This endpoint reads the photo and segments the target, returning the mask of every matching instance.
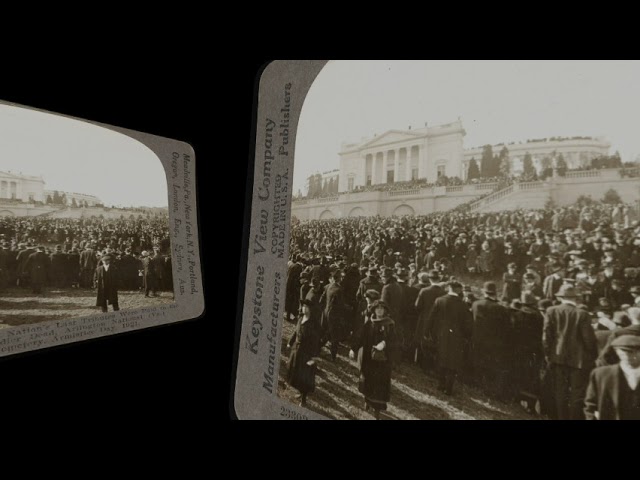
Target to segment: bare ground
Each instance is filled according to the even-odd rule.
[[[96,305],[96,291],[92,289],[58,288],[46,288],[43,294],[33,294],[30,289],[13,287],[0,292],[0,328],[5,328],[13,326],[92,315],[102,313]],[[146,298],[140,291],[118,291],[119,309],[124,310],[155,306],[174,302],[172,292],[159,292],[157,297]],[[110,312],[113,307],[109,306]]]
[[[437,379],[424,373],[416,364],[400,363],[393,368],[391,398],[387,412],[383,414],[383,419],[424,420],[493,420],[531,420],[541,418],[528,413],[518,404],[507,404],[490,398],[477,388],[456,381],[453,396],[448,396],[437,390]],[[336,362],[332,362],[328,349],[324,348],[319,359],[316,380],[316,391],[307,398],[307,408],[332,419],[374,419],[373,415],[364,410],[364,398],[357,388],[359,374],[356,362],[348,359],[348,348],[341,344]],[[285,321],[283,327],[283,335],[278,386],[278,396],[298,405],[298,391],[286,385],[284,379],[287,370],[288,352],[285,344],[293,333],[294,325]]]

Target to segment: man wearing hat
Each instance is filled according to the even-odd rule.
[[[473,322],[473,334],[471,343],[473,366],[476,378],[482,387],[489,393],[504,401],[508,400],[510,395],[509,388],[513,334],[509,310],[498,302],[496,283],[488,281],[484,283],[483,290],[485,298],[475,301],[472,306]]]
[[[86,242],[84,249],[80,254],[79,263],[80,261],[80,287],[85,288],[91,287],[94,273],[97,267],[96,251],[92,248],[92,244],[90,242]]]
[[[64,288],[66,285],[66,280],[65,275],[67,256],[62,250],[62,245],[56,245],[55,250],[50,256],[51,264],[50,273],[51,281],[52,285],[58,288]]]
[[[631,325],[611,331],[610,335],[596,362],[597,366],[613,365],[619,362],[619,359],[611,345],[612,341],[623,335],[633,335],[640,336],[640,307],[632,307],[628,309],[627,314],[631,322]]]
[[[620,364],[595,368],[590,376],[589,383],[584,402],[584,415],[589,420],[640,420],[640,390],[638,386],[640,382],[640,337],[633,335],[621,335],[611,342],[611,346],[620,359]]]
[[[18,282],[21,287],[25,287],[28,286],[30,279],[29,273],[25,267],[27,260],[36,250],[31,243],[23,244],[19,244],[19,250],[16,257],[17,261],[17,272]],[[44,249],[42,251],[44,254]]]
[[[555,296],[560,299],[562,305],[548,307],[543,332],[543,350],[551,376],[552,396],[555,402],[557,419],[583,419],[583,401],[589,378],[589,374],[594,365],[598,354],[596,337],[591,324],[591,318],[587,312],[577,308],[578,293],[574,287],[567,285],[563,285]]]
[[[107,312],[110,303],[115,311],[119,311],[118,298],[118,291],[119,277],[117,268],[112,262],[112,255],[106,254],[101,257],[102,264],[96,269],[96,281],[97,295],[96,306],[101,308],[102,312]]]
[[[360,281],[356,295],[356,299],[358,303],[358,311],[362,311],[367,304],[365,297],[365,293],[369,290],[373,289],[381,293],[383,285],[378,279],[378,269],[372,266],[368,268],[365,278]]]
[[[355,358],[355,350],[359,350],[357,356],[359,368],[361,366],[362,358],[362,349],[357,347],[359,341],[360,341],[364,325],[370,320],[371,316],[374,312],[373,305],[376,301],[380,299],[380,293],[374,289],[368,289],[365,293],[366,306],[360,311],[356,317],[357,319],[354,325],[351,337],[351,347],[350,358]]]
[[[285,307],[284,311],[285,319],[291,322],[297,322],[297,316],[300,306],[300,277],[303,267],[298,254],[295,254],[293,258],[293,264],[288,268],[285,295]]]
[[[473,326],[473,319],[471,313],[462,299],[463,286],[458,282],[449,282],[447,294],[437,298],[426,322],[425,335],[432,338],[435,351],[436,365],[438,369],[439,383],[439,389],[448,395],[452,394],[456,376],[463,372],[465,368],[465,349],[471,337]]]
[[[151,296],[156,296],[157,288],[157,281],[155,273],[154,265],[148,251],[146,250],[141,253],[142,257],[141,261],[142,265],[143,278],[144,292],[145,297],[149,297],[151,292]]]
[[[345,302],[343,289],[341,285],[342,277],[342,272],[337,269],[329,278],[329,282],[320,300],[320,304],[325,306],[323,314],[322,321],[323,330],[325,334],[323,341],[323,346],[326,341],[331,341],[330,349],[332,360],[335,361],[337,356],[339,342],[348,338],[351,325],[348,324],[345,315]]]
[[[389,315],[396,325],[402,325],[403,321],[402,315],[403,311],[404,300],[402,288],[397,282],[392,269],[388,268],[384,268],[382,272],[381,278],[383,285],[381,292],[381,299],[388,307],[389,311]]]
[[[36,252],[32,253],[27,259],[24,265],[24,271],[27,272],[33,293],[38,294],[42,293],[43,286],[45,285],[48,277],[50,265],[50,259],[44,252],[44,246],[37,246]]]
[[[513,359],[514,373],[513,378],[519,400],[524,401],[529,412],[533,412],[537,401],[540,397],[540,372],[543,365],[543,359],[541,341],[544,321],[544,317],[537,307],[537,299],[529,292],[522,292],[521,297],[521,306],[518,312],[512,315],[513,329],[513,344],[512,348],[515,354]]]
[[[543,293],[545,297],[552,300],[555,298],[555,294],[559,291],[560,288],[563,283],[563,277],[561,273],[564,267],[558,262],[551,265],[550,269],[551,273],[544,279],[543,286]]]
[[[416,328],[418,315],[415,304],[418,296],[419,290],[408,285],[409,272],[402,267],[398,272],[398,283],[402,290],[402,309],[400,322],[396,322],[401,343],[401,349],[404,356],[410,362],[413,358],[411,347]]]

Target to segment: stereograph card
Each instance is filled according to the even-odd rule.
[[[637,394],[640,342],[640,143],[636,140],[640,62],[555,61],[273,61],[259,74],[255,121],[255,153],[249,167],[253,177],[246,229],[246,275],[239,287],[238,336],[233,406],[239,419],[503,419],[628,419],[640,416]]]
[[[196,158],[192,146],[180,141],[6,102],[0,100],[0,356],[7,356],[196,318],[204,313],[204,305],[196,192]]]

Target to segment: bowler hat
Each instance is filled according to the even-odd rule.
[[[497,287],[495,282],[488,281],[490,282],[485,282],[483,286],[483,291],[487,294],[492,295],[496,295],[497,293]]]
[[[577,297],[578,293],[575,287],[572,286],[567,284],[563,284],[555,295],[558,297],[573,298]]]
[[[365,293],[365,297],[369,298],[372,300],[378,300],[380,297],[380,293],[377,291],[373,289],[368,289]]]
[[[382,272],[382,276],[387,277],[387,278],[393,276],[394,271],[390,268],[384,268]]]
[[[632,335],[623,335],[616,338],[610,345],[613,347],[617,347],[626,350],[635,350],[640,349],[640,336]]]

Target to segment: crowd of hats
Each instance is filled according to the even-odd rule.
[[[123,254],[130,248],[130,253],[139,254],[144,250],[151,251],[155,246],[165,250],[169,247],[169,235],[168,216],[132,219],[102,219],[98,218],[82,219],[57,219],[42,217],[0,217],[0,246],[6,250],[17,250],[21,248],[34,248],[38,247],[51,249],[53,244],[59,244],[64,251],[71,251],[75,248],[79,251],[88,246],[94,249],[102,250],[109,247],[117,254]]]

